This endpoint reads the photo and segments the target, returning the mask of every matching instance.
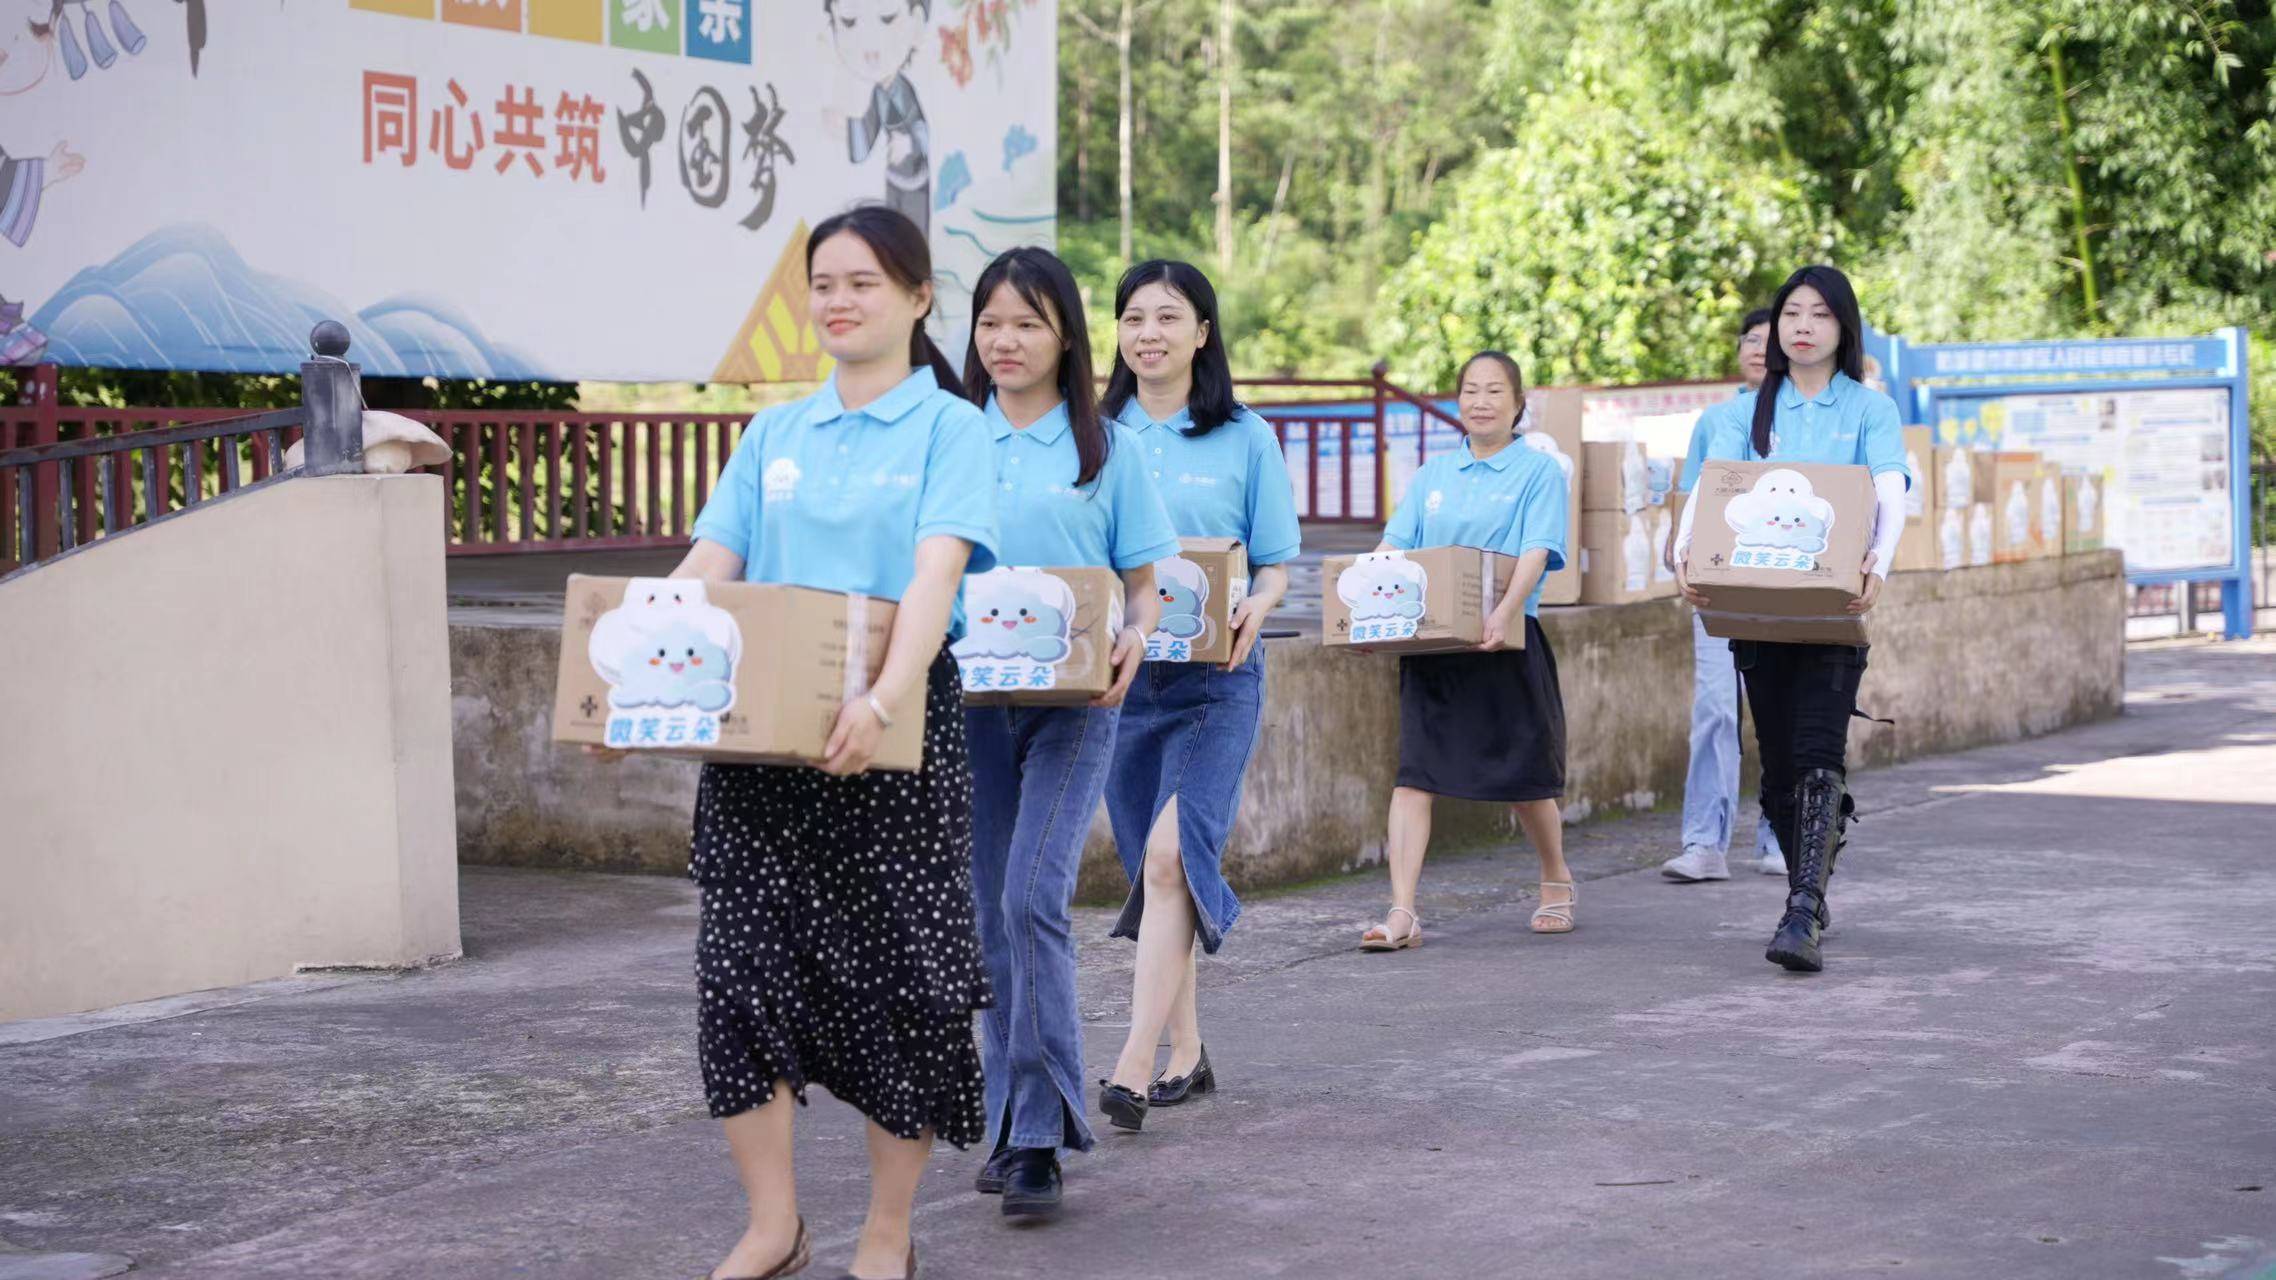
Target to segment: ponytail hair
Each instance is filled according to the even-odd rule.
[[[1016,247],[998,256],[980,273],[971,308],[973,333],[967,344],[964,378],[968,399],[984,408],[996,388],[975,332],[979,316],[999,288],[1008,284],[1044,321],[1060,344],[1055,380],[1066,409],[1079,456],[1075,488],[1089,484],[1102,470],[1111,448],[1110,437],[1099,408],[1081,292],[1069,268],[1053,252],[1037,247]]]
[[[1755,457],[1767,458],[1771,450],[1771,437],[1780,386],[1787,378],[1791,364],[1777,333],[1777,324],[1792,293],[1806,284],[1818,293],[1832,312],[1839,327],[1835,359],[1836,370],[1861,383],[1864,373],[1861,312],[1853,288],[1844,273],[1829,265],[1809,265],[1795,271],[1776,292],[1768,312],[1774,330],[1765,351],[1765,376],[1754,405],[1750,443]]]
[[[810,234],[806,248],[806,267],[810,278],[816,248],[838,234],[852,234],[869,246],[886,275],[911,293],[932,282],[932,265],[925,233],[905,215],[882,203],[861,204],[823,220]],[[909,345],[909,361],[912,369],[930,367],[940,388],[960,397],[966,393],[956,371],[925,330],[925,320],[931,314],[929,305],[912,328]]]

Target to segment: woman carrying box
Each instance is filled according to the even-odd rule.
[[[1061,1204],[1058,1149],[1089,1150],[1095,1140],[1083,1116],[1083,1056],[1070,911],[1083,847],[1105,787],[1122,705],[1160,611],[1153,565],[1179,550],[1170,519],[1142,463],[1133,431],[1099,414],[1080,293],[1069,268],[1045,249],[1012,249],[987,266],[978,283],[964,380],[994,436],[999,557],[1005,564],[1042,568],[1101,566],[1118,571],[1125,588],[1124,628],[1113,639],[1114,688],[1086,706],[972,705],[965,710],[973,773],[974,889],[982,952],[999,1002],[981,1018],[987,1124],[996,1149],[975,1184],[982,1193],[1000,1193],[1005,1216],[1050,1216]],[[1024,619],[982,617],[972,625],[1019,630]]]
[[[1705,459],[1860,465],[1870,469],[1877,497],[1873,542],[1863,561],[1864,590],[1847,608],[1858,616],[1873,608],[1903,528],[1907,473],[1898,411],[1888,396],[1863,386],[1862,320],[1853,290],[1845,275],[1830,266],[1812,265],[1794,272],[1773,297],[1775,331],[1761,388],[1712,407]],[[1866,646],[1740,640],[1731,643],[1755,725],[1762,766],[1761,802],[1786,856],[1790,894],[1765,958],[1792,971],[1822,970],[1820,935],[1830,920],[1825,895],[1853,805],[1845,790],[1847,729],[1867,659]],[[1686,562],[1697,498],[1685,506],[1676,552],[1679,587],[1696,608],[1709,608],[1710,597],[1690,585]]]
[[[822,221],[807,244],[809,317],[837,368],[821,391],[753,418],[694,526],[694,546],[673,576],[792,584],[899,601],[882,671],[870,690],[845,700],[820,768],[704,765],[696,803],[691,873],[702,887],[697,962],[701,1060],[711,1114],[721,1118],[750,1204],[747,1231],[712,1274],[720,1278],[785,1276],[806,1266],[810,1251],[792,1180],[792,1099],[817,1083],[867,1116],[872,1201],[851,1264],[859,1278],[912,1275],[911,1204],[935,1134],[963,1147],[982,1138],[982,1078],[971,1014],[991,1001],[973,930],[971,792],[961,688],[945,644],[957,631],[961,575],[992,566],[996,537],[987,428],[922,328],[933,299],[928,248],[916,226],[884,206],[865,206]],[[887,722],[923,707],[924,765],[914,773],[865,773]]]
[[[1470,357],[1459,378],[1458,407],[1465,439],[1462,449],[1431,458],[1413,475],[1376,551],[1455,545],[1495,551],[1519,558],[1509,586],[1488,619],[1478,652],[1400,657],[1400,762],[1390,807],[1387,852],[1393,903],[1385,920],[1362,933],[1362,950],[1391,951],[1417,947],[1423,938],[1416,900],[1437,795],[1510,804],[1541,862],[1540,904],[1529,922],[1534,933],[1572,932],[1577,891],[1563,857],[1559,800],[1565,787],[1565,724],[1555,659],[1537,617],[1543,577],[1564,564],[1568,511],[1567,481],[1553,457],[1517,443],[1515,429],[1524,407],[1523,377],[1514,358],[1491,350]]]
[[[1107,798],[1109,820],[1132,891],[1111,934],[1138,941],[1129,1035],[1109,1079],[1101,1081],[1100,1108],[1117,1128],[1140,1130],[1149,1106],[1172,1106],[1217,1085],[1201,1039],[1195,992],[1194,939],[1214,955],[1241,909],[1220,868],[1262,712],[1265,654],[1255,643],[1263,621],[1288,589],[1284,564],[1301,549],[1293,496],[1278,439],[1268,424],[1236,402],[1214,289],[1190,263],[1155,260],[1131,268],[1116,289],[1118,348],[1103,407],[1135,433],[1136,454],[1159,490],[1179,536],[1239,539],[1245,545],[1254,580],[1232,615],[1233,650],[1225,666],[1169,661],[1146,661],[1123,710]],[[1155,1074],[1156,1051],[1165,1025],[1171,1038],[1167,1067]]]

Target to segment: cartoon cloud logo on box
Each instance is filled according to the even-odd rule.
[[[695,580],[636,578],[628,582],[622,603],[595,621],[587,651],[594,670],[609,684],[606,741],[612,747],[705,746],[718,740],[720,718],[735,701],[734,674],[743,647],[739,626],[732,614],[708,602],[704,583]]]
[[[1210,641],[1212,623],[1207,611],[1212,586],[1204,569],[1183,557],[1171,557],[1156,564],[1158,592],[1162,601],[1160,618],[1154,632],[1148,637],[1146,658],[1150,661],[1189,661],[1195,647],[1205,647]],[[1236,608],[1241,600],[1240,583],[1236,581],[1231,603]]]
[[[1363,555],[1339,573],[1336,584],[1337,596],[1349,612],[1351,640],[1356,643],[1410,639],[1416,635],[1425,609],[1428,579],[1423,565],[1393,553]]]
[[[1725,520],[1737,536],[1731,562],[1733,568],[1787,569],[1806,573],[1816,569],[1816,555],[1825,552],[1836,515],[1831,503],[1815,495],[1813,486],[1803,474],[1786,468],[1764,472],[1749,492],[1733,497],[1724,510]]]
[[[959,661],[966,691],[1056,688],[1060,667],[1072,653],[1077,604],[1073,590],[1064,580],[1038,568],[1000,567],[965,579],[967,634],[951,647]],[[1110,618],[1110,630],[1119,631],[1119,618]],[[1113,601],[1112,612],[1119,615],[1119,597]]]

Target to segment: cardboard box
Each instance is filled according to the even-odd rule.
[[[843,703],[864,693],[883,666],[896,607],[893,601],[778,585],[570,575],[567,585],[553,721],[553,740],[715,761],[818,765]],[[924,740],[925,690],[920,685],[887,709],[893,718],[871,767],[905,771],[921,767]]]
[[[1994,563],[2020,562],[2045,554],[2039,538],[2039,499],[2041,456],[2034,452],[2011,451],[1993,454],[1992,500],[1994,527],[1991,556]]]
[[[1665,507],[1656,512],[1593,511],[1584,513],[1582,551],[1582,604],[1621,604],[1673,595],[1673,574],[1663,568],[1662,543],[1654,542],[1655,514],[1664,516]]]
[[[1708,634],[1722,638],[1846,644],[1866,644],[1864,618],[1846,612],[1848,604],[1863,591],[1862,561],[1870,544],[1876,502],[1869,471],[1860,465],[1708,461],[1692,500],[1698,503],[1686,565],[1687,579],[1712,602],[1700,612]]]
[[[1971,568],[1994,564],[1995,530],[1996,523],[1993,503],[1986,501],[1972,504],[1968,509],[1968,539],[1969,553],[1967,563]]]
[[[1642,445],[1634,442],[1615,443],[1587,442],[1582,445],[1581,478],[1581,508],[1584,514],[1591,511],[1636,512],[1652,504],[1651,467]]]
[[[2036,554],[2045,557],[2061,556],[2064,552],[2064,471],[2059,463],[2043,459],[2040,468],[2035,503],[2035,530]]]
[[[1248,593],[1250,573],[1244,546],[1235,538],[1183,538],[1179,555],[1156,563],[1157,587],[1163,599],[1161,618],[1147,642],[1147,661],[1222,663],[1230,660],[1233,647],[1231,615]]]
[[[2079,554],[2103,548],[2103,492],[2101,476],[2081,473],[2066,476],[2064,480],[2063,547],[2064,554]]]
[[[1656,597],[1672,597],[1678,594],[1677,578],[1668,554],[1672,547],[1673,533],[1680,516],[1679,493],[1672,502],[1652,510],[1652,594]]]
[[[1925,522],[1931,518],[1936,504],[1934,496],[1935,467],[1937,452],[1933,440],[1933,429],[1925,426],[1903,427],[1904,457],[1911,480],[1906,495],[1906,513],[1908,521]]]
[[[1568,525],[1564,546],[1566,567],[1545,574],[1541,603],[1559,605],[1578,603],[1581,597],[1580,563],[1582,500],[1584,473],[1582,430],[1583,396],[1579,388],[1534,388],[1527,392],[1527,410],[1531,417],[1519,442],[1553,456],[1568,477]]]
[[[1518,558],[1476,548],[1444,546],[1411,550],[1328,557],[1323,563],[1323,644],[1373,653],[1428,654],[1473,649],[1483,640],[1485,619],[1500,603],[1518,564]],[[1510,648],[1523,647],[1523,627],[1513,627],[1507,637]]]
[[[951,647],[959,665],[967,704],[1080,705],[1109,691],[1113,685],[1112,652],[1124,618],[1124,588],[1118,573],[1102,567],[1041,568],[1002,567],[964,578],[965,635]]]
[[[1932,510],[1957,510],[1965,514],[1977,501],[1975,481],[1974,451],[1952,446],[1941,446],[1934,450],[1934,473],[1929,497]]]
[[[1969,533],[1971,509],[1966,507],[1945,507],[1937,509],[1934,524],[1936,567],[1945,570],[1955,570],[1970,566],[1972,560]]]
[[[1935,570],[1943,566],[1939,538],[1940,529],[1937,521],[1924,517],[1907,519],[1894,554],[1893,564],[1887,568],[1887,572],[1909,572]]]

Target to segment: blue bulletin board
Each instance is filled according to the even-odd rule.
[[[1867,334],[1867,346],[1907,422],[1933,426],[1938,444],[2035,451],[2064,466],[2103,478],[2107,544],[2125,552],[2128,579],[2137,584],[2220,582],[2226,638],[2241,639],[2250,635],[2249,426],[2245,332],[2232,328],[2204,337],[1975,344],[1913,344],[1893,335]]]

